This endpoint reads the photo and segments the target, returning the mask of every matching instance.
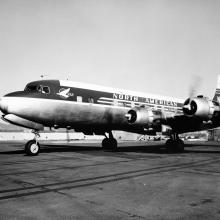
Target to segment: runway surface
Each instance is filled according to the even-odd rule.
[[[100,143],[71,143],[67,146],[61,143],[44,145],[40,154],[34,157],[26,156],[23,151],[23,143],[17,143],[1,142],[0,147],[0,219],[97,219],[216,219],[220,219],[220,147],[218,143],[202,142],[187,143],[184,153],[169,153],[163,148],[163,143],[159,142],[146,143],[140,142],[134,142],[120,143],[118,152],[103,151],[100,147]]]

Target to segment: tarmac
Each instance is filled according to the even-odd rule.
[[[220,219],[220,147],[218,143],[210,142],[200,142],[186,143],[185,153],[168,153],[162,142],[129,142],[119,143],[119,148],[117,152],[105,151],[100,148],[100,143],[94,142],[81,142],[65,143],[43,143],[42,150],[38,156],[26,156],[23,151],[23,142],[0,142],[0,219],[84,219],[88,220],[93,219],[97,220],[106,219],[168,219]]]

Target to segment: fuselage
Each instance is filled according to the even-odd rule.
[[[2,97],[0,104],[0,108],[5,115],[11,114],[27,120],[41,124],[46,127],[69,128],[73,128],[80,131],[90,131],[98,133],[110,130],[122,130],[140,133],[144,133],[143,128],[139,126],[129,124],[125,117],[128,110],[134,107],[143,107],[165,112],[168,115],[181,114],[184,100],[180,99],[156,95],[137,92],[94,85],[68,81],[56,80],[42,80],[29,83],[23,91],[13,92]]]

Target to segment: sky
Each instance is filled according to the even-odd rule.
[[[185,99],[189,96],[191,87],[195,85],[197,94],[202,94],[211,98],[213,97],[217,82],[217,77],[220,72],[220,1],[215,0],[104,0],[0,0],[0,96],[13,91],[23,90],[26,84],[31,81],[40,80],[43,74],[45,79],[64,79],[138,91],[176,97]]]

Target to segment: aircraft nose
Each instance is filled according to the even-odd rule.
[[[5,100],[4,101],[4,97],[3,97],[1,98],[0,99],[0,109],[5,115],[7,112],[7,104]]]

